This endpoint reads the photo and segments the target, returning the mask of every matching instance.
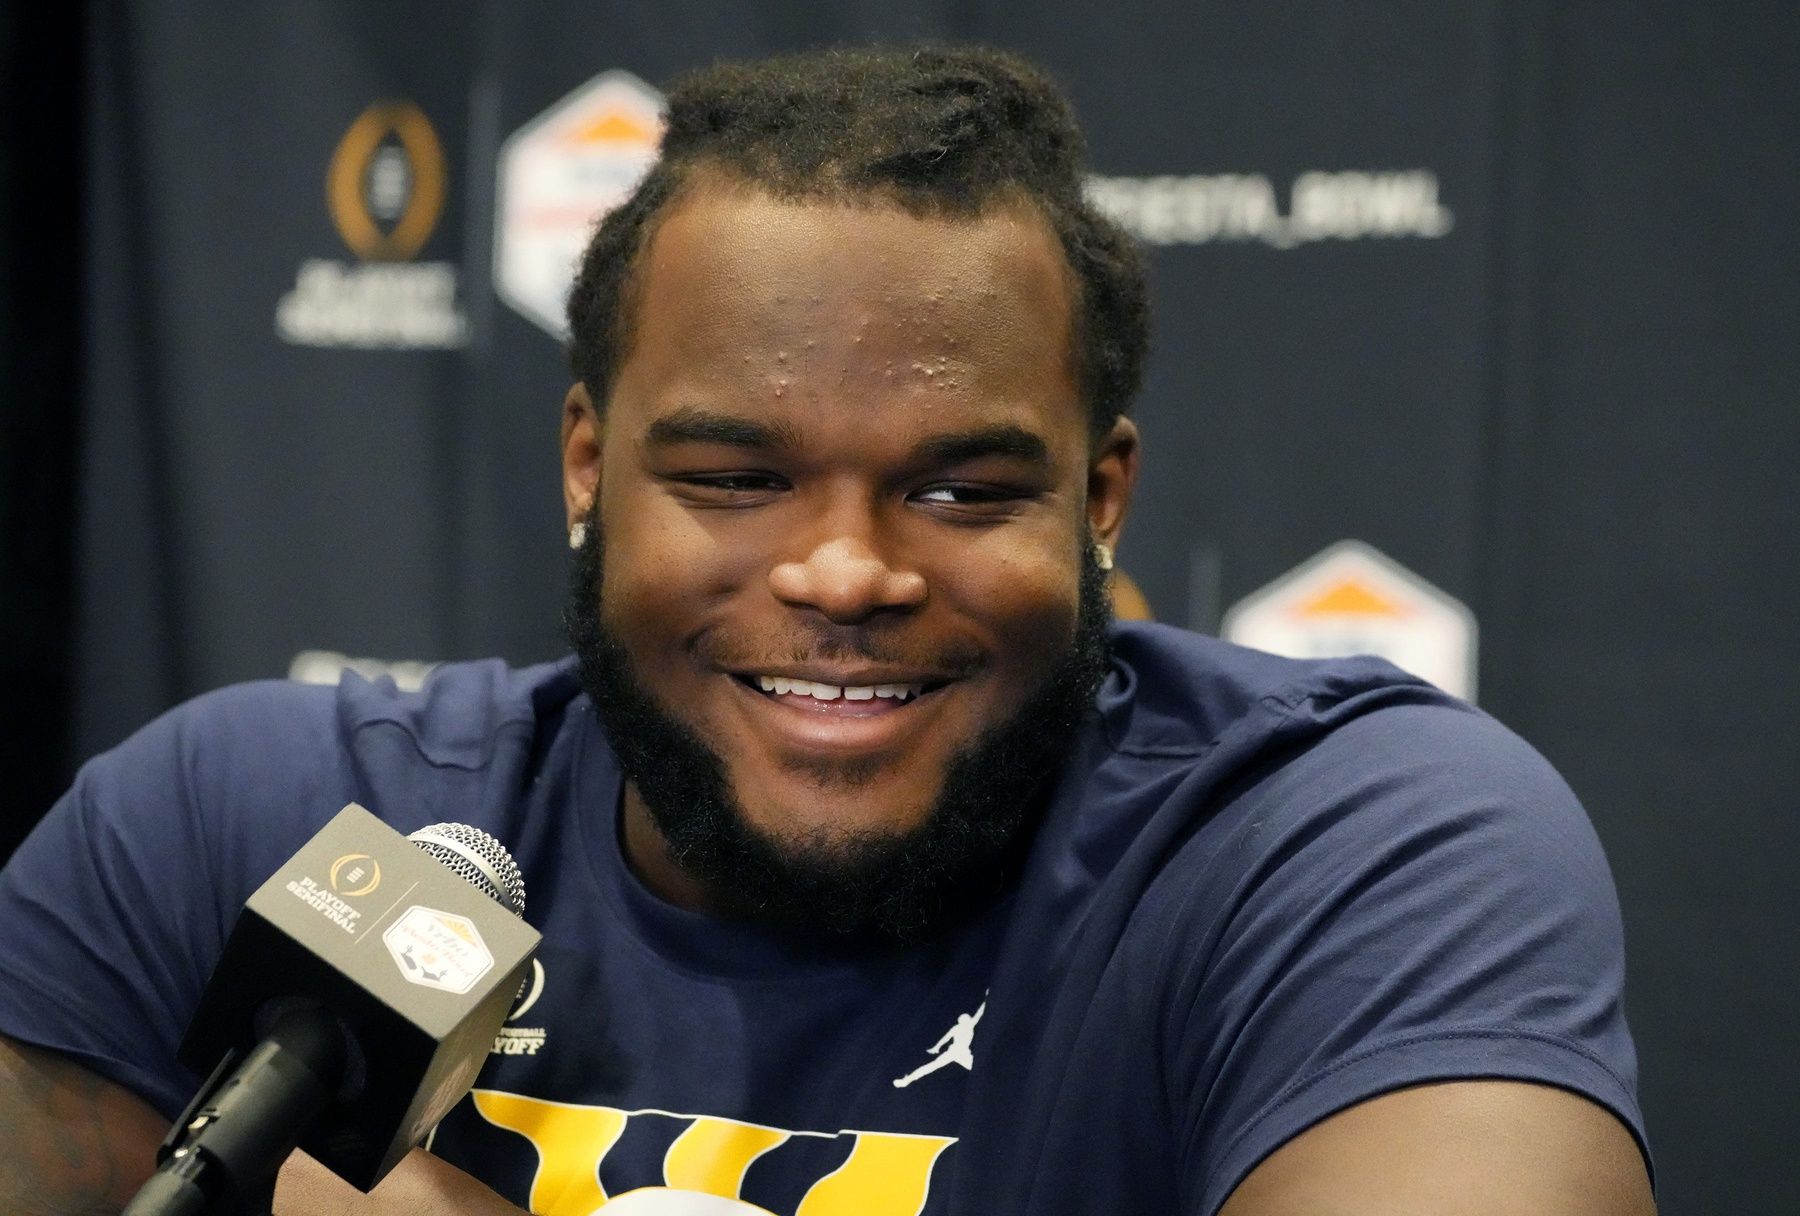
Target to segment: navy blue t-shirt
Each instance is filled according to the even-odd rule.
[[[345,803],[357,800],[403,832],[446,819],[476,824],[508,844],[522,867],[543,948],[476,1087],[437,1130],[431,1147],[522,1206],[559,1216],[763,1212],[797,1216],[1214,1212],[1250,1168],[1289,1138],[1344,1106],[1401,1086],[1449,1078],[1517,1078],[1571,1089],[1615,1112],[1642,1142],[1633,1050],[1622,1014],[1622,933],[1612,883],[1591,826],[1567,787],[1534,751],[1490,718],[1376,660],[1286,661],[1161,626],[1117,626],[1112,671],[1035,831],[1021,879],[972,925],[930,946],[853,954],[811,949],[755,926],[717,921],[663,904],[624,866],[617,830],[622,775],[569,663],[514,671],[492,662],[443,667],[414,695],[349,677],[337,690],[267,682],[199,697],[89,764],[0,878],[0,1033],[67,1052],[173,1116],[198,1083],[172,1056],[240,907],[253,890]]]

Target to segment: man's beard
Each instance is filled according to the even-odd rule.
[[[600,594],[604,555],[598,518],[590,513],[585,541],[573,558],[565,624],[585,688],[605,725],[612,748],[662,836],[675,863],[703,884],[721,912],[813,936],[919,941],[976,912],[1004,889],[1026,844],[1032,819],[1059,773],[1106,672],[1111,611],[1107,580],[1084,529],[1076,635],[1050,672],[1010,719],[991,728],[951,757],[936,803],[921,826],[900,834],[833,835],[808,844],[778,840],[752,826],[732,792],[724,760],[692,729],[668,711],[637,679],[622,644],[605,623]],[[839,797],[855,797],[856,774],[848,773]],[[835,658],[846,657],[841,646],[819,645]]]

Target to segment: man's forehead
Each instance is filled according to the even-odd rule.
[[[630,338],[608,409],[623,407],[641,424],[686,407],[750,416],[791,418],[817,436],[841,413],[913,432],[935,418],[944,432],[1010,423],[1054,430],[1083,422],[1073,355],[1069,279],[1059,240],[1035,210],[1007,205],[970,217],[918,216],[886,203],[780,198],[748,187],[701,190],[675,203],[645,252],[638,276]]]
[[[661,295],[702,302],[710,311],[741,323],[780,322],[824,313],[845,320],[914,320],[922,324],[980,326],[998,310],[1069,316],[1074,285],[1059,241],[1041,213],[1026,201],[1002,200],[969,215],[918,214],[878,197],[782,198],[751,185],[702,185],[683,192],[658,225],[639,267],[639,288],[646,303]],[[845,306],[864,310],[854,316],[835,313]]]

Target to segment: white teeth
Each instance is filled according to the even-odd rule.
[[[760,675],[756,677],[756,685],[766,693],[799,695],[825,701],[835,700],[839,698],[858,701],[879,698],[908,701],[922,694],[924,684],[886,684],[867,686],[841,686],[779,676]]]

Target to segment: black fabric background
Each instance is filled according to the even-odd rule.
[[[1262,172],[1281,190],[1306,170],[1431,170],[1455,224],[1446,235],[1323,241],[1290,249],[1227,241],[1152,248],[1157,347],[1139,419],[1148,441],[1145,477],[1122,557],[1163,619],[1212,629],[1222,608],[1336,539],[1367,540],[1470,604],[1482,623],[1481,701],[1555,760],[1590,809],[1616,869],[1631,947],[1630,1001],[1665,1212],[1787,1212],[1800,1183],[1790,1078],[1800,1047],[1795,918],[1796,624],[1800,350],[1800,107],[1794,104],[1800,12],[1789,4],[1445,3],[1160,6],[1014,2],[701,4],[317,4],[290,8],[93,0],[85,7],[8,6],[0,22],[0,572],[6,796],[0,851],[25,832],[82,760],[181,698],[228,681],[280,675],[303,648],[398,659],[555,655],[563,553],[553,437],[566,376],[556,344],[492,294],[493,157],[505,136],[598,71],[620,66],[654,83],[710,58],[880,37],[983,39],[1039,57],[1068,88],[1086,122],[1096,172],[1113,177]],[[322,203],[325,163],[355,114],[379,97],[410,97],[430,115],[449,160],[449,202],[420,259],[456,263],[471,341],[455,351],[310,350],[277,340],[273,308],[305,258],[351,260]]]

